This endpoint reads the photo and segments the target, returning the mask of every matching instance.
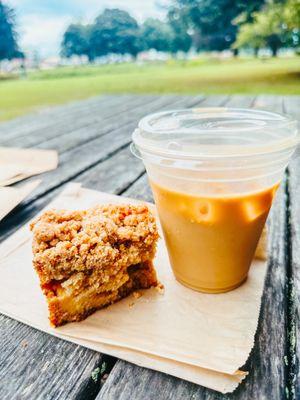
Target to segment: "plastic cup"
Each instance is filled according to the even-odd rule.
[[[163,112],[150,115],[141,120],[138,127],[133,134],[132,152],[142,159],[146,168],[161,223],[172,268],[176,279],[183,284],[193,289],[208,293],[226,292],[235,288],[245,281],[263,228],[275,194],[288,162],[298,143],[297,122],[287,116],[265,111],[241,109],[217,108],[194,109]]]

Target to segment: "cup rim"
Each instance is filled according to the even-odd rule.
[[[155,113],[148,115],[141,119],[137,129],[133,132],[132,139],[135,147],[142,153],[148,153],[166,158],[185,159],[191,159],[226,158],[264,155],[265,154],[275,153],[283,150],[295,148],[299,142],[299,135],[297,127],[298,123],[296,119],[286,114],[256,109],[251,109],[220,107],[211,107],[207,108],[199,108],[172,110]],[[290,134],[285,137],[261,144],[247,144],[247,146],[240,144],[229,145],[201,144],[199,153],[190,153],[176,149],[159,147],[159,140],[153,140],[147,136],[164,134],[164,131],[160,132],[151,125],[151,121],[161,118],[183,114],[202,117],[208,115],[231,115],[229,114],[237,115],[252,116],[251,122],[253,121],[252,125],[237,128],[239,132],[254,133],[268,129],[275,130],[284,129],[290,127]],[[222,128],[205,125],[197,129],[183,128],[166,129],[168,134],[173,133],[185,135],[187,134],[196,135],[203,132],[212,134],[222,132],[226,133],[234,131],[232,126]],[[261,116],[255,120],[254,116]],[[253,123],[256,121],[260,123]]]

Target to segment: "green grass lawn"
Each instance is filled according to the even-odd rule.
[[[256,94],[260,93],[277,94],[300,94],[300,57],[261,60],[253,59],[235,59],[221,60],[209,58],[201,58],[191,61],[170,61],[164,64],[150,64],[144,65],[128,64],[101,66],[71,67],[61,67],[53,70],[34,72],[30,73],[27,78],[23,78],[0,81],[0,120],[8,119],[44,107],[85,98],[103,93],[179,93],[186,94],[205,93],[210,94],[223,93]]]

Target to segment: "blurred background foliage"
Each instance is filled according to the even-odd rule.
[[[222,51],[231,48],[236,55],[241,48],[251,48],[256,55],[260,48],[269,47],[275,57],[279,49],[283,47],[298,47],[300,38],[300,0],[277,1],[255,0],[242,1],[232,0],[176,0],[171,3],[167,13],[167,21],[163,22],[156,19],[150,18],[140,25],[127,12],[116,9],[104,10],[91,25],[72,24],[66,30],[62,43],[62,55],[68,57],[75,55],[87,55],[91,62],[95,57],[111,53],[128,54],[135,56],[140,52],[151,48],[175,54],[179,51],[188,52],[193,46],[196,51]]]
[[[196,51],[220,51],[231,49],[235,55],[243,48],[253,49],[254,54],[258,54],[258,49],[266,47],[271,49],[273,56],[276,56],[279,49],[284,47],[295,48],[299,47],[300,39],[300,0],[172,0],[168,7],[165,22],[151,17],[140,24],[126,11],[118,9],[106,9],[96,17],[93,23],[89,24],[74,23],[68,26],[63,36],[61,47],[61,56],[67,58],[74,55],[81,56],[86,55],[91,62],[98,57],[113,53],[118,54],[129,54],[136,58],[138,53],[151,49],[170,53],[174,55],[180,51],[188,53],[192,48]],[[22,53],[18,46],[18,37],[15,25],[15,11],[0,0],[0,59],[22,57]]]

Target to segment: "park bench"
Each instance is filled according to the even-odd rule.
[[[300,398],[299,371],[300,340],[299,323],[300,279],[299,267],[300,259],[300,159],[294,158],[287,171],[269,219],[271,243],[269,255],[269,264],[262,301],[261,312],[254,347],[246,365],[249,375],[233,394],[223,395],[200,386],[154,371],[146,369],[53,337],[0,314],[0,400],[27,399],[51,399],[144,400],[153,399],[157,400],[260,399],[278,400],[286,398]],[[151,201],[152,197],[142,163],[131,155],[129,148],[132,132],[142,116],[159,110],[192,107],[224,106],[237,107],[257,107],[279,112],[286,112],[300,119],[300,96],[260,96],[220,95],[213,96],[149,95],[124,95],[102,96],[49,109],[0,124],[0,145],[7,146],[55,149],[59,152],[60,163],[57,169],[41,176],[43,180],[38,189],[0,223],[0,240],[4,239],[30,219],[61,191],[69,181],[82,182],[84,187]]]

